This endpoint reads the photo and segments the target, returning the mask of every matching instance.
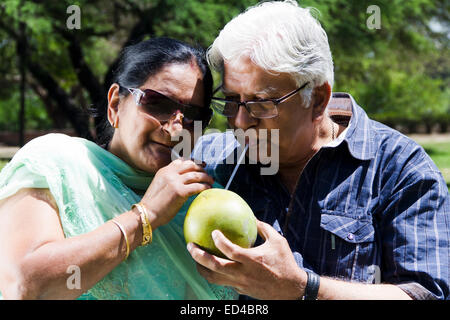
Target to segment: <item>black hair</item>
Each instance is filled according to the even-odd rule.
[[[120,87],[119,94],[123,96],[130,94],[126,88],[137,88],[146,82],[148,78],[157,73],[165,66],[169,64],[180,63],[189,63],[194,59],[202,73],[204,90],[205,94],[204,99],[204,106],[208,108],[211,102],[213,81],[210,69],[205,57],[205,51],[200,47],[195,47],[181,41],[165,37],[156,37],[124,48],[119,57],[119,61],[113,77],[113,83],[117,83]],[[99,107],[94,109],[92,115],[96,118],[96,143],[106,149],[113,136],[114,130],[108,120],[107,113],[108,104],[107,100]]]

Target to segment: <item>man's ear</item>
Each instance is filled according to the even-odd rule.
[[[320,86],[315,87],[312,94],[312,120],[314,121],[320,119],[324,114],[326,107],[328,103],[331,98],[331,87],[328,82],[326,82]]]
[[[108,105],[107,112],[108,120],[113,127],[113,123],[117,123],[118,119],[118,112],[120,99],[119,94],[119,86],[117,83],[113,83],[115,84],[112,84],[108,92],[107,99],[108,97]]]

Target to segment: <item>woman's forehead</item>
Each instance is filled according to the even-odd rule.
[[[152,89],[171,97],[187,102],[192,102],[192,99],[199,99],[195,97],[200,95],[200,102],[203,102],[203,96],[204,92],[203,83],[203,75],[199,68],[196,64],[184,63],[183,64],[178,63],[174,64],[169,64],[165,66],[157,73],[148,78],[146,82],[141,87],[141,89]]]

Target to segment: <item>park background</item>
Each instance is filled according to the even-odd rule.
[[[120,50],[126,46],[156,36],[169,36],[207,48],[229,20],[258,1],[243,0],[149,0],[45,1],[3,0],[0,4],[0,169],[7,163],[18,149],[32,138],[51,132],[59,132],[91,139],[95,137],[95,121],[87,112],[90,106],[102,103],[106,97]],[[450,37],[449,12],[450,2],[446,0],[368,0],[302,0],[298,3],[304,7],[315,7],[314,14],[327,32],[335,66],[335,83],[333,91],[350,92],[371,117],[408,135],[422,145],[440,169],[450,189],[450,66],[449,43]],[[225,130],[226,126],[224,118],[216,115],[209,126]],[[374,5],[379,14],[379,26],[374,27]],[[73,15],[79,9],[79,26]],[[215,80],[220,81],[216,73]]]

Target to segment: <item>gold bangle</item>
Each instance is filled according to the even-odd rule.
[[[130,252],[130,248],[127,236],[125,230],[120,223],[112,219],[111,221],[117,225],[122,233],[124,237],[126,244],[126,255],[124,261],[127,260],[128,257]]]
[[[133,204],[131,208],[133,209],[135,207],[137,208],[140,214],[140,217],[143,229],[143,237],[142,241],[141,246],[145,246],[150,243],[152,242],[152,228],[150,223],[148,219],[148,216],[146,208],[142,203],[136,203],[138,204]]]

